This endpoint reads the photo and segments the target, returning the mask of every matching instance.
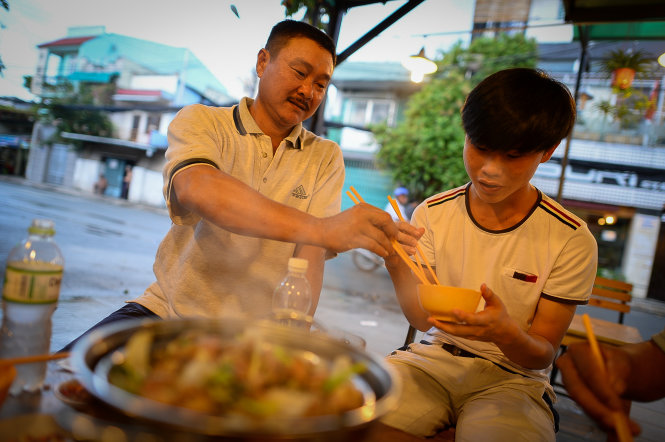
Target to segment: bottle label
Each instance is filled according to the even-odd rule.
[[[14,302],[33,304],[37,304],[52,303],[58,300],[63,272],[63,266],[42,262],[9,262],[7,264],[3,292],[3,299]]]

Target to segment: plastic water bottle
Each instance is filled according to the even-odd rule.
[[[60,250],[53,238],[55,233],[53,220],[35,219],[28,229],[28,237],[12,249],[8,256],[2,296],[3,302],[3,319],[0,331],[0,357],[5,358],[49,353],[50,346],[52,315],[57,305],[63,272],[64,259]],[[24,390],[32,392],[39,390],[43,386],[46,370],[46,362],[16,365],[17,375],[9,392],[15,395]]]
[[[288,273],[276,288],[273,294],[273,301],[272,305],[274,311],[283,310],[287,310],[296,311],[301,313],[308,314],[312,303],[311,290],[309,282],[305,276],[308,266],[308,260],[299,258],[290,258],[288,264]]]

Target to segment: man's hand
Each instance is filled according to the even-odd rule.
[[[394,251],[390,240],[397,239],[413,248],[422,234],[420,230],[406,223],[401,223],[399,228],[393,221],[389,214],[382,210],[369,204],[360,203],[336,215],[321,220],[321,233],[325,238],[326,247],[336,252],[343,252],[355,248],[364,248],[384,258]]]
[[[623,412],[622,403],[619,399],[625,392],[630,378],[631,368],[631,361],[627,353],[618,347],[613,347],[601,344],[601,349],[606,366],[607,376],[599,376],[599,370],[588,343],[582,342],[569,345],[567,351],[555,362],[560,370],[565,387],[569,394],[585,411],[592,418],[606,431],[614,431],[615,427],[614,413]],[[630,421],[631,432],[635,435],[639,434],[640,428],[636,422]]]
[[[501,342],[512,342],[519,332],[519,328],[515,321],[510,318],[504,305],[500,298],[489,289],[485,284],[481,284],[481,294],[486,303],[484,310],[476,313],[470,313],[457,309],[452,310],[452,314],[455,318],[457,323],[443,322],[439,321],[432,317],[428,318],[429,322],[436,327],[451,334],[473,340],[492,342],[499,344]]]

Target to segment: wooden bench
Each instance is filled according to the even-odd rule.
[[[637,328],[623,324],[625,315],[630,312],[633,285],[622,281],[614,280],[598,276],[596,277],[588,305],[594,307],[607,309],[617,312],[617,322],[590,317],[591,324],[595,335],[599,342],[619,346],[632,343],[637,343],[643,340]],[[575,314],[571,323],[561,343],[558,356],[564,353],[568,345],[575,342],[587,340],[587,335],[581,314]],[[560,384],[555,384],[555,380],[558,370],[554,364],[549,380],[552,386],[564,386]]]

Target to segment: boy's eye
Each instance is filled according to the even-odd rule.
[[[302,77],[306,76],[305,75],[304,73],[299,70],[294,68],[293,70],[294,70],[297,75],[297,76]]]

